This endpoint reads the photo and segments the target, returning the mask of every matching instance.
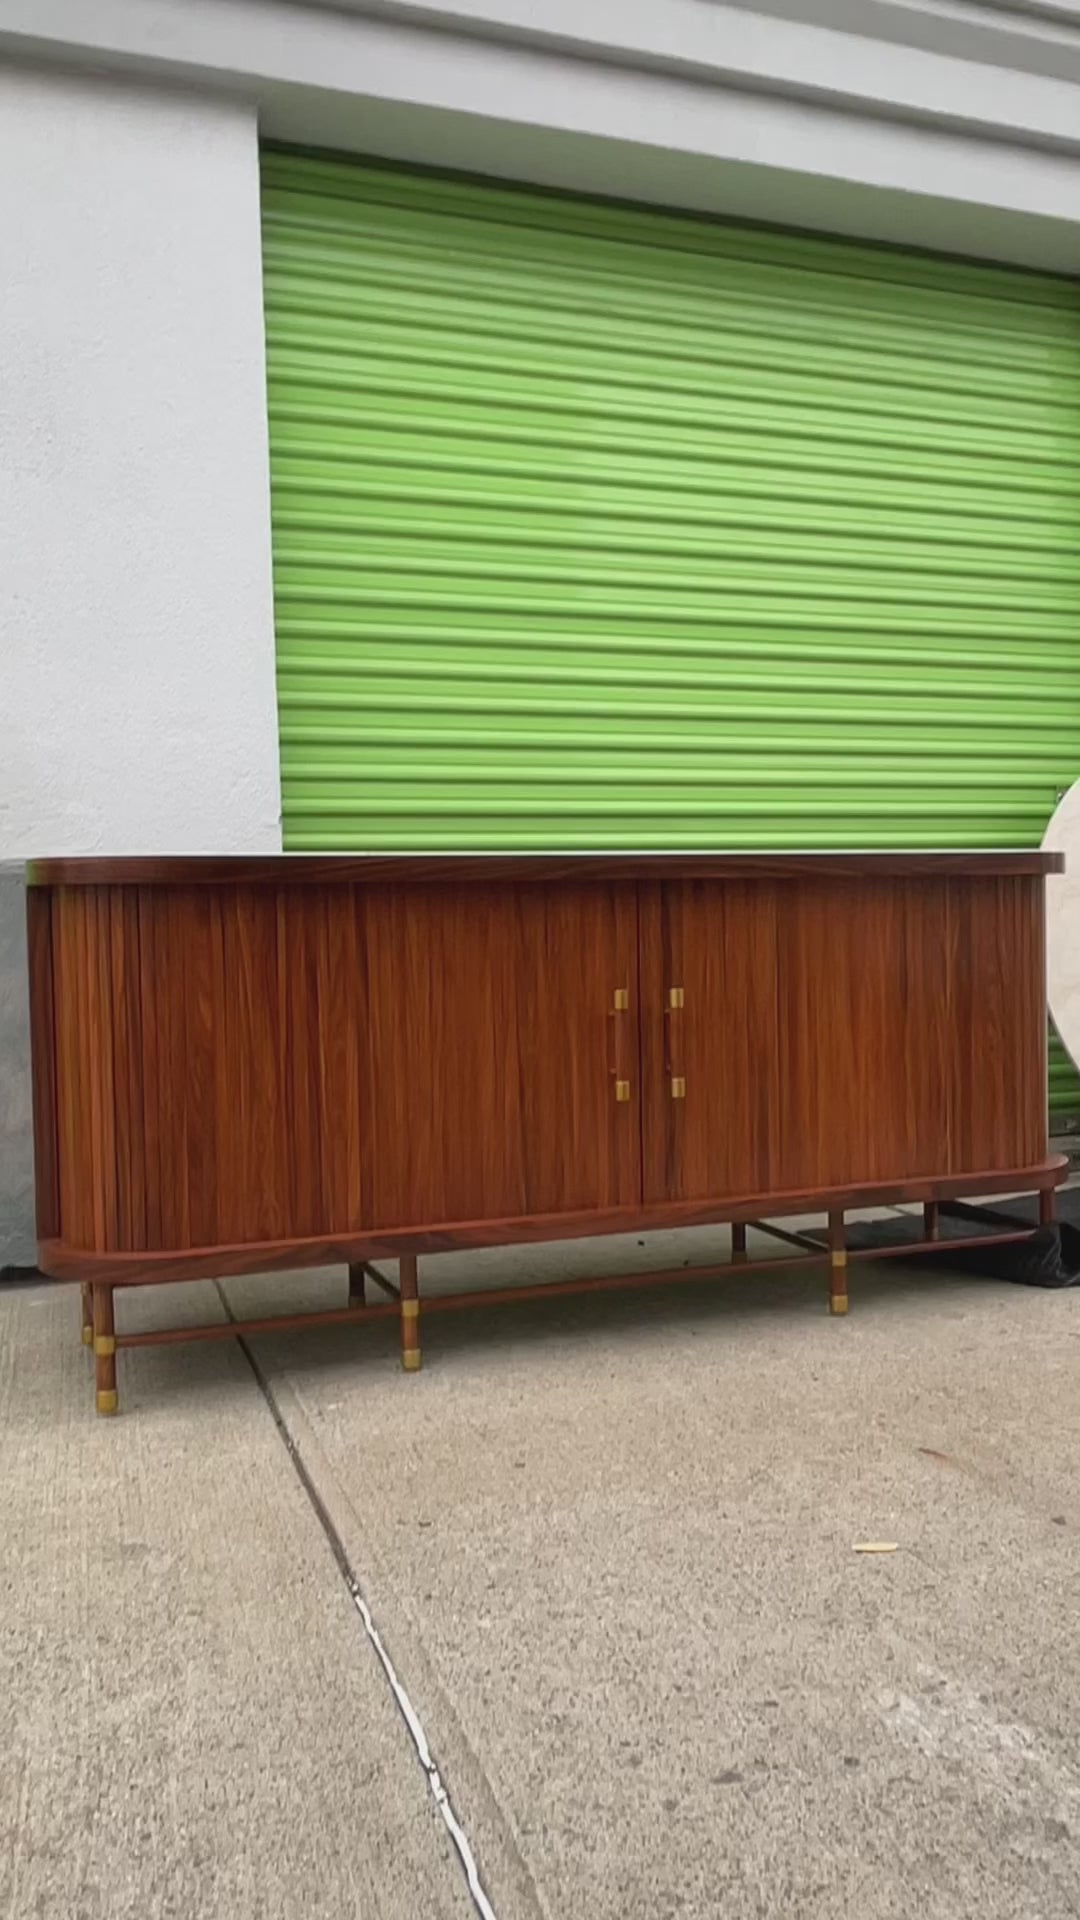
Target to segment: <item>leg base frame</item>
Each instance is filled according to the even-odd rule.
[[[940,1254],[945,1244],[950,1252],[1030,1241],[1039,1231],[1013,1215],[995,1213],[984,1205],[970,1208],[972,1230],[941,1232],[936,1200],[900,1193],[900,1199],[917,1198],[927,1209],[919,1222],[923,1234],[877,1243],[857,1236],[849,1247],[846,1219],[839,1192],[824,1207],[825,1195],[805,1197],[819,1200],[818,1212],[827,1212],[828,1232],[799,1230],[782,1225],[783,1214],[769,1219],[745,1209],[743,1218],[731,1224],[731,1251],[724,1260],[698,1266],[585,1277],[428,1296],[423,1303],[423,1314],[556,1300],[577,1295],[691,1285],[723,1278],[738,1263],[743,1279],[801,1267],[826,1279],[829,1315],[842,1318],[849,1313],[849,1264]],[[103,1417],[118,1412],[117,1355],[124,1348],[215,1340],[392,1318],[398,1321],[402,1369],[410,1373],[421,1370],[419,1255],[374,1243],[371,1250],[376,1259],[397,1258],[399,1284],[396,1288],[383,1272],[357,1257],[367,1247],[354,1241],[347,1245],[351,1301],[347,1306],[202,1325],[116,1333],[114,1317],[115,1287],[154,1283],[155,1279],[205,1278],[203,1271],[177,1274],[170,1258],[168,1272],[155,1273],[151,1256],[136,1281],[126,1272],[116,1279],[115,1266],[100,1278],[83,1279],[88,1270],[93,1277],[95,1254],[78,1249],[69,1256],[83,1268],[54,1276],[82,1281],[82,1339],[93,1349],[95,1366],[95,1406]],[[783,1244],[778,1258],[769,1254],[742,1262],[748,1226]],[[502,1245],[538,1244],[547,1235],[508,1235]],[[357,1297],[367,1278],[388,1298]],[[236,1271],[256,1270],[255,1255],[243,1250],[245,1260],[236,1262]],[[853,1212],[867,1205],[863,1194],[843,1195]],[[220,1256],[204,1253],[198,1261],[207,1268],[220,1265]],[[1039,1206],[1044,1225],[1052,1200],[1044,1193]],[[1042,1191],[1017,1177],[1014,1191]],[[940,1184],[943,1202],[951,1200],[953,1181]],[[451,1250],[453,1236],[441,1240],[431,1251]],[[46,1272],[53,1263],[43,1260]]]

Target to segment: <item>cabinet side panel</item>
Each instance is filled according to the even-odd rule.
[[[56,1070],[55,1004],[53,966],[52,893],[47,888],[31,887],[26,894],[33,1120],[36,1233],[39,1241],[59,1236],[61,1230]]]
[[[1022,1166],[1042,1160],[1047,1150],[1046,1083],[1045,928],[1041,878],[953,879],[950,886],[950,1043],[951,1171],[958,1173]]]
[[[53,950],[56,1062],[57,1125],[61,1232],[67,1243],[80,1246],[91,1244],[88,1211],[90,1169],[84,1158],[86,1152],[83,1110],[83,1073],[79,1050],[78,983],[79,959],[78,923],[81,912],[82,890],[59,887],[53,895]]]
[[[53,977],[60,1230],[67,1243],[106,1252],[121,1246],[118,1207],[116,1085],[111,944],[108,889],[96,887],[56,889],[52,905]]]

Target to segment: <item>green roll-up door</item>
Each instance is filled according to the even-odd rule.
[[[264,154],[264,250],[284,832],[290,849],[991,846],[1038,842],[1058,794],[1080,771],[1080,296],[1066,279],[277,150]],[[1058,1062],[1056,1104],[1074,1106],[1074,1083]]]

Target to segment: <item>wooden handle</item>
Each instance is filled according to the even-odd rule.
[[[613,1081],[615,1101],[620,1104],[629,1102],[631,1093],[630,1080],[625,1064],[626,1031],[629,1008],[629,989],[624,987],[613,990],[612,1003],[609,1013],[609,1074]]]
[[[668,1077],[670,1098],[674,1100],[685,1099],[686,1087],[683,1059],[683,1027],[684,989],[680,986],[670,986],[667,993],[667,1005],[665,1009],[665,1040],[666,1060],[665,1069]]]

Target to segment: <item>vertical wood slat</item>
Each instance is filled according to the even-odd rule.
[[[161,889],[153,899],[154,943],[156,970],[155,1000],[161,1075],[159,1090],[163,1231],[170,1245],[191,1246],[191,1172],[187,1118],[187,1081],[190,1035],[186,1028],[186,977],[192,961],[193,932],[176,889]]]
[[[91,890],[86,889],[73,904],[74,950],[76,967],[77,1021],[74,1038],[78,1069],[79,1121],[83,1162],[85,1169],[85,1211],[87,1244],[95,1248],[98,1243],[97,1231],[100,1214],[96,1191],[94,1089],[90,1063],[90,1019],[91,1015],[89,915]]]
[[[650,886],[640,894],[642,988],[644,1193],[647,1200],[766,1190],[781,1143],[777,913],[785,891],[766,882],[688,882]],[[685,999],[676,1016],[680,1040],[677,1057],[671,1050],[673,1023],[669,995],[680,988]],[[685,1091],[673,1098],[672,1071],[685,1080]]]
[[[333,1231],[355,1228],[362,1222],[361,1173],[362,1129],[360,1087],[362,1057],[358,1013],[365,989],[359,961],[357,936],[358,890],[350,886],[326,890],[323,902],[324,936],[319,947],[317,993],[321,1013],[318,1067],[318,1095],[321,1135],[324,1145],[323,1186],[326,1215]]]
[[[609,1017],[616,988],[628,990],[628,1019],[638,1021],[636,888],[609,882],[586,887],[570,882],[503,890],[483,883],[365,889],[361,930],[367,992],[360,1016],[365,1046],[362,1098],[374,1108],[364,1145],[365,1208],[372,1226],[399,1226],[418,1210],[431,1221],[622,1205],[640,1197],[640,1075],[634,1067],[628,1101],[616,1103],[609,1065]]]
[[[119,1235],[116,1131],[115,1052],[107,888],[57,888],[52,910],[57,1129],[59,1152],[59,1201],[65,1237],[101,1251],[116,1247]]]
[[[42,1176],[68,1244],[108,1249],[177,1248],[547,1212],[788,1188],[816,1189],[1038,1163],[1046,1151],[1042,1090],[1043,927],[1041,878],[788,880],[444,887],[438,884],[65,887],[35,893],[30,930],[38,1027],[51,1000],[53,1174],[45,1145]],[[686,1101],[671,1102],[662,1066],[662,997],[673,984],[685,987]],[[613,1103],[607,1042],[612,989],[629,989],[626,1035],[640,1033],[631,1061],[632,1102]],[[50,1047],[34,1043],[43,1124],[48,1127]]]
[[[148,1244],[152,1246],[166,1245],[163,1188],[164,1165],[162,1136],[161,1083],[165,1064],[162,1057],[157,985],[158,979],[155,898],[153,889],[141,887],[138,891],[139,989],[141,1013],[141,1053],[146,1181],[146,1221]]]
[[[57,1102],[58,1184],[60,1214],[65,1238],[73,1245],[86,1244],[79,1202],[78,1128],[77,1123],[77,1065],[72,1040],[75,982],[70,889],[58,887],[52,891],[55,1046]]]
[[[36,1234],[39,1241],[59,1236],[62,1231],[60,1188],[60,1156],[56,1045],[56,1003],[54,980],[53,899],[49,890],[32,888],[27,891],[27,937],[30,1014]]]
[[[229,1006],[226,1067],[221,1088],[229,1110],[221,1119],[219,1170],[222,1208],[230,1239],[273,1238],[288,1230],[287,1154],[288,1136],[278,1042],[280,1012],[276,889],[239,889],[222,900],[223,955]]]
[[[142,1026],[143,1019],[139,937],[139,900],[136,890],[115,886],[110,889],[110,915],[115,1067],[118,1205],[118,1228],[125,1250],[135,1250],[147,1244],[147,1179]]]
[[[219,1240],[219,1145],[220,1123],[216,1099],[216,1059],[221,1008],[218,998],[213,901],[207,891],[188,888],[174,892],[169,915],[170,957],[176,983],[172,1038],[174,1069],[180,1093],[187,1179],[185,1230],[190,1245],[213,1245]]]
[[[92,889],[89,896],[88,948],[91,1006],[89,1041],[95,1128],[94,1132],[97,1246],[103,1250],[118,1245],[118,1165],[116,1115],[115,1021],[113,1004],[109,889],[103,886]]]
[[[91,1014],[89,917],[91,890],[85,889],[73,903],[74,960],[77,999],[74,1045],[77,1062],[77,1078],[81,1151],[85,1179],[84,1212],[86,1244],[93,1247],[98,1246],[98,1225],[100,1213],[96,1190],[96,1161],[93,1078],[90,1065],[90,1022]]]
[[[774,1169],[778,1186],[811,1187],[914,1176],[946,1163],[950,1093],[942,1074],[942,1022],[947,1001],[946,894],[941,882],[873,879],[856,886],[839,880],[782,891],[780,908],[779,1017],[784,1148]]]
[[[1030,878],[950,881],[950,1013],[948,1040],[953,1096],[949,1170],[996,1169],[1041,1158],[1046,1153],[1047,1133],[1044,1092],[1045,1052],[1045,976],[1043,882]]]

